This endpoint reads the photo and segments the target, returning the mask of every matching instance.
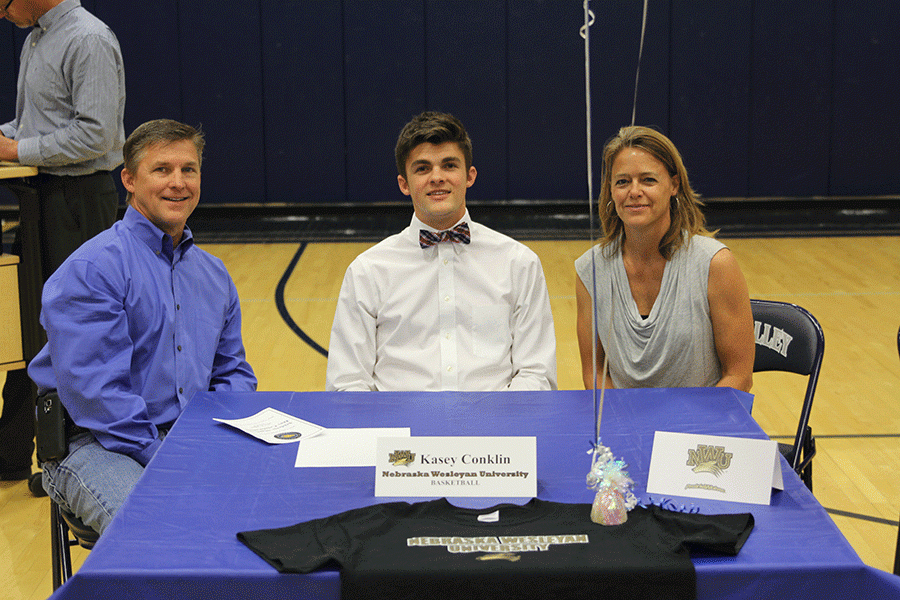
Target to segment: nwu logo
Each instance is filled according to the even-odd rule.
[[[688,459],[685,465],[693,467],[692,471],[696,473],[710,473],[718,477],[722,475],[725,470],[729,468],[734,453],[725,452],[724,446],[713,446],[698,444],[696,450],[688,449]]]
[[[388,461],[395,466],[407,466],[415,461],[416,456],[417,455],[409,450],[397,450],[389,454]]]
[[[788,347],[793,337],[780,328],[774,327],[770,324],[758,321],[754,321],[756,344],[769,348],[787,358]]]

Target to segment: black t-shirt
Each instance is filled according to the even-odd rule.
[[[400,502],[370,506],[288,527],[237,533],[240,540],[282,573],[307,573],[324,566],[340,567],[342,600],[415,599],[434,597],[444,600],[484,598],[552,599],[597,597],[644,598],[696,598],[695,570],[688,554],[691,546],[735,556],[753,529],[753,517],[749,513],[730,515],[701,515],[668,511],[655,506],[630,510],[626,524],[605,527],[590,521],[590,504],[566,504],[533,499],[526,506],[506,505],[477,510],[453,507],[446,499],[411,504]]]

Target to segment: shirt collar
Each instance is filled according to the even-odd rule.
[[[408,237],[418,248],[419,244],[419,232],[422,228],[433,232],[442,231],[427,225],[420,220],[414,213],[412,217],[411,223],[408,229]],[[468,222],[471,230],[472,224],[467,208],[462,218],[449,229],[463,222]]]
[[[172,245],[172,238],[152,223],[134,207],[128,206],[122,221],[132,234],[143,242],[157,255],[161,254],[170,257],[174,256]],[[181,241],[174,251],[183,254],[194,242],[191,230],[186,225]]]
[[[411,232],[412,232],[417,244],[418,244],[419,229],[425,229],[434,232],[442,231],[444,230],[439,230],[427,225],[420,220],[418,218],[415,214],[413,214],[410,227]],[[472,222],[469,216],[468,210],[467,208],[461,219],[452,226],[446,229],[451,229],[463,222],[468,222],[471,230]]]
[[[65,0],[48,11],[38,19],[38,26],[43,30],[48,30],[67,13],[76,8],[81,6],[81,0]]]

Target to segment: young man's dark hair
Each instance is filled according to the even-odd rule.
[[[472,165],[472,146],[471,141],[461,121],[451,114],[431,111],[426,111],[413,118],[401,131],[395,149],[395,156],[399,175],[406,177],[406,163],[412,150],[419,145],[426,142],[437,145],[447,142],[456,142],[462,151],[467,172]]]

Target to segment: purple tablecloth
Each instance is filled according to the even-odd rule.
[[[547,500],[590,503],[594,493],[584,485],[591,458],[587,453],[593,434],[593,394],[589,391],[552,392],[438,393],[336,393],[314,392],[202,393],[194,397],[141,478],[130,498],[80,569],[52,598],[115,598],[171,600],[189,598],[244,599],[339,598],[339,573],[329,570],[306,575],[281,575],[237,540],[237,531],[283,526],[394,498],[374,498],[374,468],[295,468],[296,444],[268,445],[212,418],[243,418],[269,406],[326,427],[410,427],[412,435],[525,435],[537,437],[538,497]],[[865,566],[825,511],[783,460],[785,491],[773,493],[771,506],[672,497],[676,505],[696,506],[704,513],[753,512],[756,527],[738,557],[695,556],[699,598],[842,598],[857,597],[900,598],[900,578]],[[603,443],[627,463],[638,496],[646,501],[645,485],[655,430],[761,438],[766,436],[746,411],[753,397],[727,388],[615,390],[606,393],[601,434]],[[488,506],[505,500],[524,504],[524,499],[457,499],[450,500],[461,506]]]

